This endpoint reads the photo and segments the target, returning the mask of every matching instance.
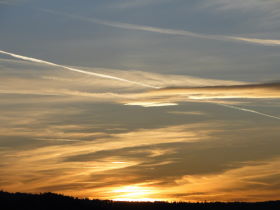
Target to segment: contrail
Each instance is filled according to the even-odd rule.
[[[161,87],[154,86],[139,82],[129,80],[122,78],[109,75],[105,74],[96,73],[94,72],[90,72],[79,69],[66,66],[50,62],[47,61],[34,58],[20,55],[12,53],[5,51],[0,50],[0,53],[14,57],[19,59],[33,62],[38,63],[49,65],[62,68],[67,70],[76,72],[80,73],[94,76],[102,78],[115,80],[133,84],[141,86],[155,89],[159,89]]]
[[[130,30],[134,30],[152,32],[170,35],[188,36],[193,37],[205,39],[217,40],[226,41],[235,41],[247,43],[252,44],[256,44],[268,46],[279,46],[280,44],[280,40],[274,39],[262,39],[243,37],[236,36],[218,35],[205,34],[197,33],[186,30],[180,30],[165,28],[156,27],[144,25],[132,24],[114,21],[100,20],[102,19],[84,17],[76,15],[53,11],[54,10],[43,9],[39,10],[58,15],[62,15],[67,17],[85,21],[90,22],[97,24],[108,26],[112,27],[125,29]]]
[[[215,103],[215,104],[226,107],[242,111],[249,112],[264,116],[280,120],[280,117],[275,116],[267,114],[253,110],[239,107],[225,104],[217,103]]]
[[[43,60],[38,59],[30,57],[20,55],[4,51],[0,50],[0,53],[7,55],[23,60],[30,61],[35,63],[39,63],[48,65],[62,68],[67,70],[76,72],[80,73],[94,76],[102,78],[115,80],[129,83],[145,87],[156,89],[160,89],[160,87],[150,85],[138,82],[125,79],[109,75],[91,72],[85,71],[80,69],[68,67],[63,65],[57,64]],[[214,104],[230,108],[242,111],[249,112],[268,117],[280,120],[280,117],[275,116],[259,112],[254,110],[242,108],[234,106],[218,103],[214,103]]]

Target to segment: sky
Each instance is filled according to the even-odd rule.
[[[280,140],[280,67],[280,0],[109,0],[105,1],[89,0],[76,1],[72,0],[0,0],[0,185],[0,189],[12,192],[51,192],[80,197],[133,201],[259,201],[280,199]]]

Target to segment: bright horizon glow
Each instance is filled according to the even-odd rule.
[[[139,185],[132,185],[130,186],[125,186],[112,190],[111,193],[114,194],[112,200],[117,201],[131,201],[135,202],[140,201],[144,201],[151,202],[158,201],[161,199],[149,198],[149,195],[157,193],[156,192],[156,190],[150,187],[141,186]]]
[[[144,198],[137,199],[125,198],[121,198],[117,199],[111,199],[114,201],[121,201],[136,202],[149,202],[162,201],[158,199]]]

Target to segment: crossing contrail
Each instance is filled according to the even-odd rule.
[[[48,65],[62,68],[67,70],[76,72],[80,73],[94,76],[107,79],[115,80],[123,82],[129,83],[140,86],[156,89],[159,89],[160,87],[155,86],[139,82],[135,81],[133,81],[122,78],[109,75],[86,71],[79,69],[66,66],[50,62],[47,61],[34,58],[20,55],[12,53],[5,51],[0,50],[0,53],[14,57],[19,59],[33,62],[38,63],[44,64]]]
[[[219,103],[215,103],[215,104],[229,108],[230,108],[242,111],[249,112],[260,115],[276,119],[280,120],[280,117],[275,116],[267,114],[253,110],[239,107],[225,104]]]
[[[34,58],[20,55],[0,50],[0,53],[3,54],[8,55],[12,57],[36,63],[39,63],[48,65],[62,68],[67,70],[98,77],[102,78],[115,80],[133,84],[140,86],[156,89],[160,89],[161,87],[154,86],[139,82],[129,80],[105,74],[96,73],[94,72],[90,72],[79,69],[66,66],[54,63],[47,61]],[[249,112],[267,117],[268,117],[280,120],[280,117],[275,116],[267,114],[253,110],[239,107],[220,103],[214,103],[214,104],[242,111]]]

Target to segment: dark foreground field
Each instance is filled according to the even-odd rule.
[[[144,210],[171,209],[178,210],[176,209],[197,210],[203,209],[210,210],[229,210],[233,209],[240,210],[245,209],[260,210],[258,209],[267,210],[280,210],[280,201],[273,201],[253,203],[245,203],[241,202],[225,203],[218,202],[210,203],[185,203],[149,202],[120,202],[104,200],[96,200],[80,199],[51,193],[37,194],[15,193],[11,193],[0,191],[0,209],[7,210],[44,210],[46,209],[51,210],[55,209],[68,210],[87,210],[94,209],[99,210],[106,209],[131,210],[129,209],[138,210]]]

